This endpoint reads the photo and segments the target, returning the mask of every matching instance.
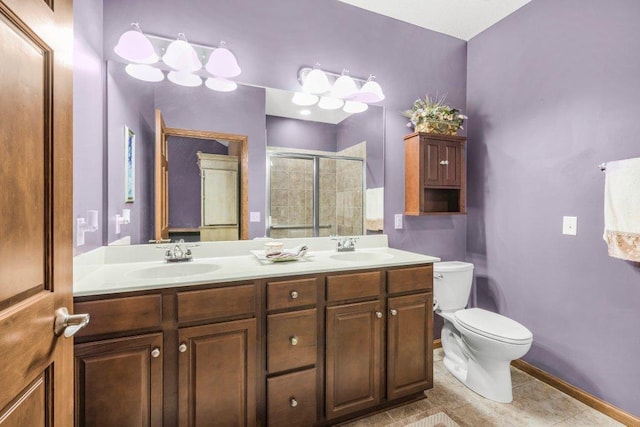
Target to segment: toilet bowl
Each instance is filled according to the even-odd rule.
[[[444,357],[443,361],[446,368],[452,375],[472,390],[484,397],[498,402],[507,403],[513,401],[510,367],[510,362],[525,355],[531,347],[533,337],[531,332],[521,324],[502,315],[478,308],[465,309],[471,288],[473,268],[473,264],[461,262],[443,262],[434,264],[434,302],[436,314],[440,315],[444,320],[441,336]]]

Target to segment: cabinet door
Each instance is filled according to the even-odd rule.
[[[457,142],[446,142],[442,141],[440,148],[440,155],[441,161],[447,162],[443,165],[440,165],[441,184],[445,186],[461,186],[461,167],[462,153],[461,144]]]
[[[380,301],[369,302],[336,306],[327,308],[326,327],[326,417],[330,419],[378,404],[381,400],[380,379],[381,375],[382,325],[383,320]]]
[[[178,334],[179,338],[178,374],[179,426],[255,426],[256,422],[256,319],[249,319],[180,329]]]
[[[203,169],[203,198],[202,203],[203,219],[203,225],[234,225],[238,224],[238,179],[236,171],[211,169]]]
[[[388,298],[387,357],[387,398],[390,400],[427,389],[432,387],[432,323],[433,314],[432,309],[432,294],[427,292],[422,294]]]
[[[431,140],[427,139],[425,142],[424,157],[425,155],[424,164],[424,186],[437,186],[442,185],[442,165],[440,165],[441,157],[441,149],[442,141],[436,140]]]
[[[75,420],[76,426],[102,426],[107,427],[116,426],[123,427],[158,426],[162,424],[162,333],[92,342],[75,346],[76,415]]]

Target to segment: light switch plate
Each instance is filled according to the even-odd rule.
[[[575,216],[564,216],[563,219],[563,226],[562,233],[566,235],[576,235],[577,233],[577,217]]]
[[[401,214],[395,214],[394,217],[394,228],[397,229],[403,229],[403,215]]]
[[[250,222],[260,222],[260,218],[261,216],[259,211],[257,212],[250,212]]]

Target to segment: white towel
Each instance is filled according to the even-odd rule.
[[[633,158],[624,160],[607,162],[606,168],[604,212],[605,227],[603,239],[608,243],[608,252],[610,256],[631,261],[640,262],[640,158]]]
[[[378,188],[366,189],[366,229],[373,231],[383,231],[384,203],[384,187],[380,187]]]

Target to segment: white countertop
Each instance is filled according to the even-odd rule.
[[[298,261],[280,262],[264,262],[249,251],[262,249],[264,241],[258,240],[234,242],[204,242],[193,248],[193,260],[185,263],[165,263],[163,257],[164,251],[156,245],[141,245],[117,247],[104,247],[74,258],[74,297],[137,291],[193,285],[249,280],[274,277],[411,265],[438,262],[440,258],[389,248],[385,235],[361,237],[356,246],[356,251],[341,254],[362,253],[357,260],[336,259],[335,243],[328,238],[278,239],[285,243],[285,248],[291,248],[304,243],[310,248],[306,256]],[[185,269],[197,270],[198,274],[182,275],[178,272]]]

